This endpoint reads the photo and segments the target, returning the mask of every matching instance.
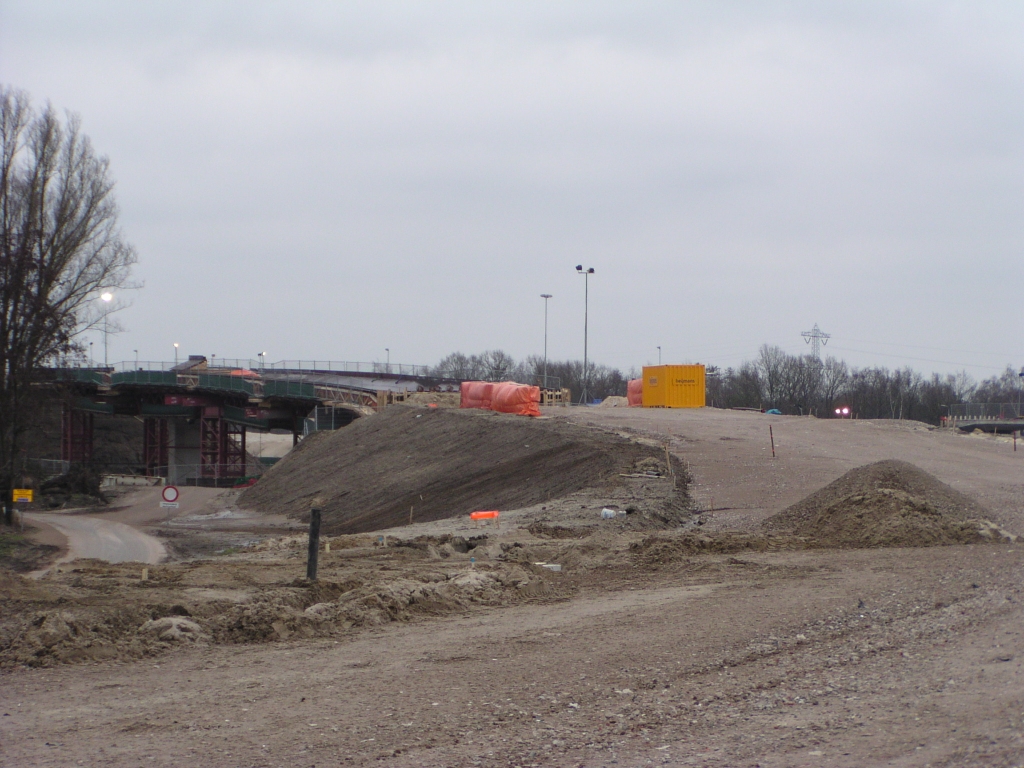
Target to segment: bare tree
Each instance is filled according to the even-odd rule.
[[[484,379],[488,381],[506,381],[512,376],[516,367],[516,362],[513,357],[501,350],[487,350],[480,357],[481,364],[485,372]]]
[[[455,352],[448,355],[444,358],[434,367],[432,371],[434,375],[439,377],[463,380],[467,380],[473,378],[473,363],[470,358],[460,352]]]
[[[822,369],[822,383],[821,387],[822,415],[826,417],[831,416],[836,401],[845,391],[849,378],[849,372],[845,362],[829,356],[824,362]]]
[[[107,159],[96,155],[88,138],[81,133],[79,117],[68,114],[63,122],[49,103],[37,113],[24,92],[0,85],[0,490],[8,500],[20,440],[30,417],[27,407],[30,384],[39,369],[59,356],[79,351],[74,339],[84,330],[95,326],[108,310],[98,310],[95,299],[102,290],[126,287],[136,256],[132,247],[122,239]]]
[[[783,394],[785,374],[784,370],[788,356],[780,347],[763,344],[759,351],[759,356],[756,364],[762,389],[762,399],[768,407],[778,407]]]

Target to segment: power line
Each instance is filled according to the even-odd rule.
[[[845,340],[857,343],[876,345],[892,346],[916,349],[920,349],[976,355],[983,355],[997,357],[1005,356],[1006,352],[989,352],[978,350],[967,350],[948,348],[943,348],[921,345],[905,344],[890,342],[863,340],[846,337],[843,337],[839,340]]]
[[[1003,366],[994,366],[943,360],[930,359],[898,354],[885,353],[834,346],[833,348],[840,351],[853,352],[870,355],[874,355],[901,359],[935,363],[974,368],[983,368],[991,370],[1003,370]]]

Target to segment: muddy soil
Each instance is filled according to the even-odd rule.
[[[34,530],[32,526],[27,526],[24,535],[20,530],[7,532],[0,530],[0,572],[5,570],[15,573],[28,573],[36,570],[53,561],[61,552],[61,548],[57,545],[40,542],[33,539]]]

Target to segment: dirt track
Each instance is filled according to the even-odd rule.
[[[315,632],[320,618],[281,624],[280,639],[254,646],[193,644],[136,661],[4,671],[0,682],[0,760],[5,765],[246,765],[414,765],[1001,766],[1024,765],[1024,545],[741,553],[693,556],[673,546],[674,532],[636,532],[611,528],[561,540],[511,530],[468,552],[441,545],[351,548],[325,556],[331,584],[352,573],[383,580],[350,590],[361,608],[330,634],[297,641],[295,632]],[[670,437],[676,455],[690,464],[706,511],[704,529],[757,529],[762,520],[859,465],[890,457],[910,461],[987,505],[997,523],[1023,534],[1021,461],[1006,442],[936,433],[913,425],[821,421],[734,413],[573,409],[571,418]],[[303,573],[300,548],[261,552],[263,566],[246,555],[167,569],[167,580],[141,589],[124,567],[88,567],[40,585],[71,596],[82,589],[115,602],[136,595],[205,595],[221,589],[222,615],[265,605],[263,595],[291,593],[298,610],[332,596],[308,594],[293,580]],[[513,573],[520,567],[528,593],[512,584],[478,602],[468,590],[454,613],[437,602],[447,585],[480,583],[480,574]],[[443,530],[439,521],[388,532],[407,536]],[[425,599],[388,604],[403,583]],[[566,564],[561,575],[528,565],[532,559]],[[779,458],[771,461],[766,424],[774,424]],[[195,613],[195,621],[216,632],[217,622]],[[498,540],[522,542],[520,549],[493,548]],[[526,566],[507,559],[522,550]]]
[[[51,526],[65,536],[68,542],[66,555],[58,562],[65,562],[80,558],[94,558],[116,563],[127,561],[146,563],[157,563],[166,556],[166,549],[161,541],[127,524],[86,515],[66,515],[38,513],[26,515],[26,520],[29,524],[40,523]]]

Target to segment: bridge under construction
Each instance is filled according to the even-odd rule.
[[[246,449],[246,432],[291,432],[294,443],[311,431],[339,428],[390,403],[403,401],[413,391],[459,391],[459,381],[433,377],[425,366],[317,361],[286,361],[270,364],[249,360],[209,360],[203,356],[191,356],[182,363],[123,363],[108,367],[59,367],[48,369],[44,383],[62,396],[61,458],[64,463],[92,464],[95,417],[106,415],[129,415],[142,421],[144,474],[178,484],[229,485],[256,470]]]

